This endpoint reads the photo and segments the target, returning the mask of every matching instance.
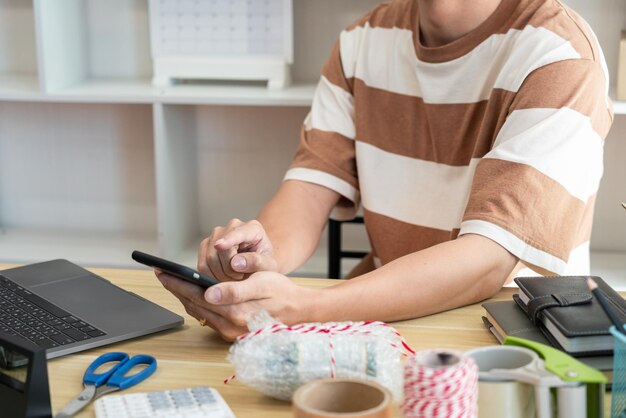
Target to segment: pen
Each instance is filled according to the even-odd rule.
[[[624,209],[626,209],[626,203],[622,202],[621,204]]]
[[[587,284],[589,289],[597,299],[601,306],[604,311],[619,332],[626,335],[626,331],[624,329],[624,324],[619,318],[610,304],[610,302],[598,287],[596,282],[590,278],[587,278]]]

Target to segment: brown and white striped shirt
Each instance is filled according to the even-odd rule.
[[[529,267],[558,274],[587,274],[589,269],[589,244],[594,202],[603,170],[603,143],[613,119],[608,95],[608,76],[602,52],[587,22],[557,0],[503,0],[493,14],[473,31],[448,45],[432,48],[420,44],[417,1],[397,0],[382,4],[343,32],[323,70],[310,113],[305,121],[297,154],[285,178],[320,184],[338,192],[342,197],[332,216],[339,219],[352,217],[361,203],[373,252],[381,264],[468,233],[480,234],[499,243]]]

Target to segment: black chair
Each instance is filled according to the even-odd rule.
[[[341,262],[342,258],[364,258],[368,253],[363,251],[356,251],[342,250],[341,246],[342,238],[342,224],[346,223],[357,224],[364,224],[363,217],[360,216],[348,221],[343,221],[329,220],[328,229],[328,278],[338,279],[341,278]]]

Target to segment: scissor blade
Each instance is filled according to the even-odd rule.
[[[68,418],[73,416],[82,409],[90,403],[93,399],[97,388],[93,385],[87,385],[81,393],[75,398],[66,404],[59,412],[54,418]]]

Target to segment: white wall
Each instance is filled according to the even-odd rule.
[[[101,105],[21,103],[0,103],[0,225],[9,228],[24,228],[62,231],[122,233],[155,233],[155,198],[151,108],[144,105]]]

